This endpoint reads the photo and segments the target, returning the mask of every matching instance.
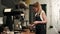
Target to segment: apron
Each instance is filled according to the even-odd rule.
[[[42,24],[39,23],[37,24],[36,25],[36,29],[35,27],[36,31],[35,34],[46,34],[46,24],[40,23]],[[41,14],[37,15],[34,17],[35,21],[42,21],[40,17],[40,15]]]

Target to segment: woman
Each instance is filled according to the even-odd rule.
[[[40,2],[37,2],[33,4],[33,9],[35,13],[34,22],[35,23],[31,26],[36,25],[36,34],[46,34],[46,26],[47,20],[45,12],[42,10],[41,4],[38,3]]]

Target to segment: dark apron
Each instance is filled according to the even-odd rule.
[[[46,22],[45,24],[41,23],[42,24],[38,23],[40,24],[36,24],[36,30],[35,34],[46,34]],[[34,21],[42,21],[40,17],[40,15],[36,15],[34,19],[36,20]]]

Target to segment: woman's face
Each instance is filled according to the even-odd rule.
[[[37,7],[33,7],[33,10],[36,12],[38,12],[38,8]]]

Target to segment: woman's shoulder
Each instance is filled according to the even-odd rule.
[[[44,13],[45,13],[43,9],[41,12]]]
[[[43,9],[41,12],[42,13],[40,14],[45,13]]]

